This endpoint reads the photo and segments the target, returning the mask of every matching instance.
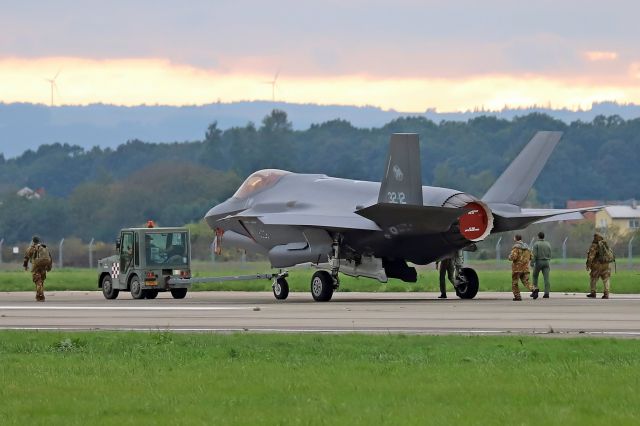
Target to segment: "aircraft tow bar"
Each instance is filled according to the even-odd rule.
[[[168,285],[185,284],[214,283],[218,282],[237,281],[259,280],[262,279],[270,280],[274,281],[280,278],[284,278],[288,277],[288,272],[287,270],[276,273],[257,274],[222,276],[212,277],[178,278],[169,276],[166,282]]]

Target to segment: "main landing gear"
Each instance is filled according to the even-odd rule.
[[[456,294],[459,298],[464,299],[472,299],[476,296],[479,289],[479,279],[477,274],[475,270],[471,268],[465,267],[461,268],[455,280],[456,285],[455,286]]]
[[[315,301],[322,302],[330,301],[334,292],[339,286],[339,281],[338,276],[340,264],[339,257],[339,237],[334,240],[332,246],[332,254],[329,258],[329,264],[331,268],[331,271],[319,270],[313,274],[310,287],[312,296]]]
[[[312,296],[315,301],[323,302],[330,301],[332,297],[334,291],[337,287],[336,281],[332,275],[327,271],[321,270],[314,273],[311,280],[311,292]]]

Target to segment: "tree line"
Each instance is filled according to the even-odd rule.
[[[7,242],[28,240],[34,232],[50,239],[74,236],[86,241],[92,238],[110,242],[119,228],[141,224],[152,218],[162,225],[179,225],[200,220],[208,208],[231,195],[246,176],[260,168],[279,168],[298,172],[321,173],[339,177],[377,181],[381,178],[390,135],[395,132],[414,132],[420,134],[423,184],[456,188],[481,196],[534,134],[539,130],[561,130],[565,135],[536,183],[532,202],[562,207],[567,199],[591,199],[608,200],[640,198],[636,167],[640,159],[640,119],[624,120],[617,116],[599,116],[590,122],[578,121],[568,124],[543,114],[531,114],[510,120],[487,117],[475,118],[465,122],[453,121],[434,122],[423,117],[399,118],[379,128],[357,128],[343,120],[333,120],[299,131],[294,130],[284,111],[274,110],[258,125],[253,124],[221,130],[214,121],[207,128],[202,140],[162,144],[131,140],[114,149],[94,147],[88,150],[64,143],[44,144],[35,151],[28,150],[18,157],[9,159],[0,156],[0,235]],[[15,191],[24,186],[45,189],[46,194],[40,201],[18,197]]]

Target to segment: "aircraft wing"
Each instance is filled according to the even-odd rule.
[[[313,214],[293,211],[291,212],[276,212],[266,213],[249,209],[232,216],[228,216],[222,220],[228,220],[248,218],[255,218],[266,225],[274,225],[297,226],[342,229],[351,229],[377,231],[381,231],[381,228],[373,221],[354,213],[347,213],[333,214],[328,212],[321,214]]]

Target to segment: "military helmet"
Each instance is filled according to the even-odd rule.
[[[32,238],[32,242],[35,244],[40,243],[40,238],[38,236],[34,235]]]

